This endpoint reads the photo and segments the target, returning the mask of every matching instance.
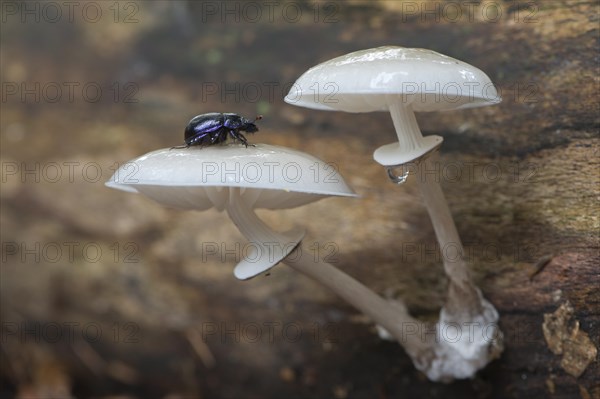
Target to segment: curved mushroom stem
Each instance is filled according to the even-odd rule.
[[[440,313],[440,318],[436,327],[436,342],[434,359],[423,368],[416,366],[427,374],[430,379],[436,381],[450,381],[456,378],[470,378],[480,369],[484,367],[492,360],[499,356],[503,349],[502,334],[497,325],[498,314],[494,307],[484,299],[479,290],[472,282],[464,257],[464,250],[454,222],[439,183],[439,175],[436,171],[437,153],[423,158],[417,163],[417,172],[416,179],[433,225],[442,255],[445,273],[449,279],[449,285],[447,299]],[[447,336],[448,328],[456,328],[460,329],[458,337]]]
[[[404,348],[411,357],[417,368],[421,370],[427,369],[435,356],[434,351],[435,344],[433,330],[424,323],[410,316],[404,304],[400,301],[390,302],[381,297],[356,280],[330,264],[314,258],[308,252],[303,250],[301,243],[284,261],[287,265],[324,285],[363,313],[367,315],[375,322],[387,330]]]
[[[227,213],[239,230],[248,240],[252,246],[245,257],[238,264],[234,270],[234,275],[239,279],[247,279],[262,273],[276,265],[295,248],[305,235],[303,230],[294,230],[284,233],[275,232],[260,219],[241,195],[240,187],[229,187],[229,200],[226,207]]]
[[[436,171],[435,165],[438,160],[438,154],[433,154],[419,162],[419,172],[416,179],[435,231],[443,260],[444,270],[450,281],[448,299],[445,308],[452,314],[464,313],[468,316],[480,315],[482,311],[480,297],[472,283],[464,256],[464,250],[457,230],[439,182],[439,175]]]
[[[471,282],[466,264],[463,257],[464,251],[454,222],[439,184],[439,174],[435,172],[435,163],[437,159],[437,154],[432,154],[421,159],[409,166],[417,165],[418,171],[417,181],[434,228],[443,258],[445,271],[450,280],[449,294],[446,309],[453,314],[460,312],[466,313],[471,316],[481,314],[480,296]],[[423,137],[418,125],[412,106],[404,102],[400,99],[396,99],[390,107],[390,112],[398,138],[398,150],[409,155],[406,159],[416,156],[416,160],[442,143],[429,138],[437,136]],[[376,152],[382,153],[393,148],[394,144],[381,147]]]
[[[400,301],[390,302],[382,298],[359,282],[328,263],[315,259],[304,252],[300,244],[284,261],[289,266],[326,286],[381,326],[401,344],[413,361],[415,367],[425,373],[430,380],[448,382],[456,378],[469,378],[500,354],[501,348],[501,335],[496,324],[498,315],[493,306],[483,299],[478,290],[473,288],[481,300],[482,308],[481,314],[458,319],[452,315],[446,309],[442,309],[438,323],[434,325],[420,321],[410,316],[404,304]]]
[[[250,278],[267,270],[281,260],[294,269],[323,284],[359,310],[370,317],[379,325],[386,329],[405,349],[419,370],[427,370],[435,357],[432,327],[410,316],[402,302],[389,302],[353,278],[328,263],[314,258],[298,244],[303,237],[303,231],[297,241],[290,239],[290,235],[275,232],[261,220],[241,196],[239,188],[230,188],[229,199],[226,209],[229,215],[242,234],[261,252],[268,254],[268,261],[243,261],[237,265],[234,274],[241,279]],[[252,254],[248,258],[255,258]],[[280,251],[281,247],[287,250]]]
[[[418,125],[415,114],[410,104],[395,103],[389,109],[390,113],[398,138],[398,143],[400,147],[406,151],[412,151],[421,147],[423,143],[424,138]]]

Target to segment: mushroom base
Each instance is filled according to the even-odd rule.
[[[503,335],[497,323],[499,316],[493,305],[483,298],[480,291],[476,289],[479,296],[482,309],[482,313],[476,316],[462,317],[451,314],[446,308],[442,308],[439,321],[436,326],[437,337],[434,349],[435,356],[424,368],[420,368],[427,376],[432,381],[450,382],[456,379],[473,378],[477,371],[483,368],[490,362],[499,357],[503,349]]]

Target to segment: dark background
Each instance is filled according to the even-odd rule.
[[[565,372],[542,335],[543,313],[551,313],[568,300],[575,308],[575,317],[597,347],[600,334],[600,258],[598,252],[600,173],[598,162],[599,94],[599,3],[586,1],[396,1],[326,2],[172,2],[80,1],[67,6],[62,2],[1,2],[1,140],[2,174],[0,219],[2,236],[0,397],[244,398],[277,397],[394,398],[398,397],[467,398],[600,397],[597,359],[578,379]],[[477,66],[488,74],[505,100],[498,106],[470,110],[417,115],[424,134],[443,135],[444,190],[469,256],[476,283],[499,311],[506,338],[506,352],[475,378],[446,385],[430,382],[415,369],[398,344],[381,340],[368,320],[331,293],[282,265],[269,274],[243,283],[233,277],[234,256],[222,255],[243,240],[226,216],[217,212],[191,213],[164,209],[140,197],[107,189],[103,184],[120,164],[151,150],[180,144],[187,121],[196,114],[214,111],[265,116],[251,141],[290,146],[335,163],[361,199],[328,199],[296,210],[260,213],[278,231],[300,224],[310,232],[304,244],[384,295],[404,298],[415,316],[434,318],[443,302],[446,285],[431,226],[413,181],[395,188],[372,158],[372,151],[396,138],[387,113],[353,114],[307,110],[283,103],[289,85],[312,65],[349,52],[383,45],[429,48]],[[202,252],[206,242],[218,243],[221,255]],[[538,260],[550,259],[541,273],[530,279]]]

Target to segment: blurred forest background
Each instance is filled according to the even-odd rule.
[[[574,308],[572,319],[600,347],[599,164],[599,6],[597,1],[430,1],[271,1],[153,1],[1,2],[1,88],[1,292],[0,397],[77,398],[401,398],[600,398],[599,363],[594,358],[579,377],[565,371],[561,358],[550,351],[542,333],[544,317],[568,301]],[[443,302],[446,285],[431,226],[414,181],[396,188],[372,159],[372,151],[396,138],[388,113],[350,114],[302,109],[282,102],[288,88],[304,71],[318,63],[349,52],[383,45],[428,48],[475,65],[490,76],[505,100],[498,106],[470,110],[416,115],[424,133],[445,136],[440,158],[445,166],[442,184],[467,250],[476,282],[499,311],[507,345],[503,356],[472,379],[446,385],[428,382],[396,343],[381,340],[368,320],[331,293],[282,265],[269,274],[241,283],[231,275],[236,257],[225,254],[243,239],[225,215],[217,212],[189,213],[165,209],[139,196],[114,191],[103,186],[118,165],[151,150],[181,144],[188,119],[204,112],[234,112],[247,116],[264,115],[253,141],[294,147],[336,164],[361,199],[329,199],[298,209],[260,215],[279,231],[299,224],[308,229],[306,245],[383,295],[404,297],[414,315],[434,318]],[[207,242],[219,243],[222,255],[203,252]]]

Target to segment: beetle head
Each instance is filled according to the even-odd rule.
[[[262,119],[262,115],[258,115],[253,121],[249,121],[245,124],[244,131],[251,133],[257,132],[259,130],[255,123],[254,122]]]

